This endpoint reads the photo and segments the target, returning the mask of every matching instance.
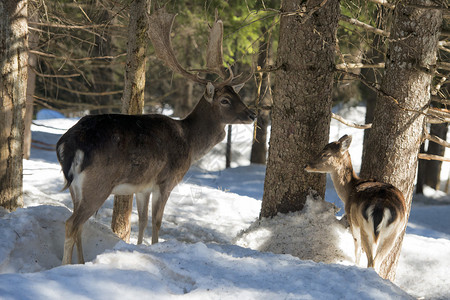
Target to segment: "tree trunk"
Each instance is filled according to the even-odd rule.
[[[384,52],[386,50],[382,41],[382,37],[378,35],[374,35],[373,41],[371,47],[366,53],[367,63],[371,64],[375,64],[380,63],[385,61]],[[376,104],[376,100],[377,96],[376,92],[371,89],[364,84],[360,83],[360,87],[362,94],[363,98],[366,102],[366,107],[365,124],[373,123],[373,117]],[[372,82],[378,85],[381,80],[381,74],[382,70],[372,69],[362,69],[361,72],[362,75],[367,81]],[[377,28],[385,30],[385,26],[384,22],[388,19],[388,15],[385,10],[382,6],[378,8],[377,16],[378,15],[382,16],[377,20]],[[364,136],[363,147],[366,147],[367,141],[369,137],[370,133],[370,129],[366,129],[364,132]]]
[[[128,33],[128,38],[127,61],[125,73],[125,82],[122,100],[122,113],[129,114],[142,114],[144,105],[145,69],[146,61],[145,56],[146,46],[148,42],[146,33],[147,27],[147,21],[146,14],[150,5],[150,1],[144,0],[137,0],[131,3],[130,12],[130,17]],[[133,194],[126,196],[115,196],[111,227],[114,233],[127,242],[129,241],[131,228],[130,223],[130,219],[133,201]]]
[[[426,161],[425,168],[425,184],[431,187],[436,190],[440,190],[440,175],[441,171],[442,161],[430,160]],[[442,124],[430,124],[430,134],[434,135],[446,140],[448,129],[448,123]],[[445,151],[445,147],[433,142],[429,142],[428,147],[427,154],[443,156]]]
[[[258,98],[257,104],[258,108],[257,113],[257,119],[255,131],[255,139],[252,145],[250,162],[258,164],[266,164],[267,150],[267,128],[270,121],[270,111],[266,108],[272,105],[271,92],[270,88],[269,73],[262,73],[259,77]],[[261,41],[259,48],[258,60],[257,64],[262,68],[266,67],[269,57],[269,50],[270,36],[265,41]],[[262,31],[263,35],[267,30],[263,27]]]
[[[410,0],[401,2],[396,5],[391,33],[391,41],[388,51],[385,74],[381,86],[381,90],[378,95],[372,128],[363,156],[361,174],[363,178],[374,178],[381,181],[393,184],[403,192],[407,205],[408,216],[411,206],[411,201],[415,176],[417,168],[417,157],[422,140],[424,121],[424,116],[421,112],[426,112],[429,105],[431,76],[425,69],[432,68],[436,63],[436,54],[439,31],[442,21],[442,15],[439,10],[423,9],[406,5],[411,4],[431,6],[432,2],[421,0]],[[393,250],[381,266],[380,277],[394,280],[396,268],[404,234],[404,230]]]
[[[27,67],[28,50],[27,39],[28,32],[27,23],[27,1],[7,0],[0,1],[0,206],[12,211],[23,205],[22,190],[23,162],[23,141],[25,105],[26,101]]]
[[[307,13],[302,17],[293,12],[302,11],[302,6],[307,4],[291,0],[283,0],[277,63],[280,68],[276,74],[274,94],[274,103],[272,111],[272,124],[270,145],[261,213],[261,217],[274,217],[278,212],[285,213],[302,209],[310,188],[314,189],[324,196],[326,175],[306,173],[304,166],[312,158],[313,154],[319,152],[328,141],[332,102],[332,90],[336,37],[336,33],[340,11],[338,0],[318,1],[308,1],[306,9]]]
[[[230,123],[227,127],[227,135],[226,154],[225,153],[226,160],[226,164],[225,168],[229,168],[231,167],[232,153],[231,149],[232,147],[232,140],[231,142],[232,134],[232,126]]]
[[[30,53],[28,53],[27,87],[26,92],[26,105],[24,123],[24,136],[23,155],[25,159],[29,159],[31,151],[32,136],[31,133],[31,126],[33,117],[34,105],[34,97],[36,82],[36,74],[34,70],[37,66],[37,55]],[[29,31],[28,43],[29,49],[36,49],[38,45],[39,41],[39,35],[34,31]],[[28,20],[31,21],[37,22],[38,18],[37,14],[38,10],[30,11],[31,6],[29,4],[28,9]]]
[[[94,68],[92,72],[93,73],[92,84],[92,91],[101,93],[112,90],[113,75],[114,73],[112,66],[101,68]],[[112,35],[110,31],[106,30],[103,30],[100,35],[95,35],[95,46],[93,46],[91,55],[94,57],[108,56],[112,56]],[[100,107],[90,111],[90,114],[101,114],[110,113],[113,111],[110,107],[113,103],[113,95],[101,95],[93,98],[94,103]],[[93,10],[95,10],[96,16],[95,23],[102,24],[106,24],[112,20],[111,13],[108,9],[104,8],[99,5],[94,5]],[[104,59],[99,63],[104,64],[111,63],[111,59]],[[93,61],[94,65],[97,62]]]

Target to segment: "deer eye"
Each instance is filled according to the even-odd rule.
[[[223,105],[230,105],[231,104],[229,100],[225,98],[223,99],[222,99],[220,103]]]

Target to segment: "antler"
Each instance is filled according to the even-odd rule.
[[[160,60],[166,63],[171,70],[178,73],[195,82],[206,85],[209,81],[200,77],[196,74],[189,72],[180,65],[174,53],[171,42],[170,35],[176,14],[167,13],[164,7],[148,16],[149,20],[149,28],[148,33],[155,49],[156,54]],[[229,76],[227,76],[226,68],[223,65],[223,52],[222,48],[223,32],[223,22],[219,20],[216,12],[216,20],[210,31],[207,50],[206,63],[207,69],[193,70],[193,71],[205,73],[214,73],[220,76],[225,81],[212,83],[217,88],[227,85],[238,85],[243,83],[249,79],[253,74],[244,78],[240,76],[235,77],[230,67],[228,67]],[[233,80],[237,79],[237,83]]]
[[[153,44],[157,57],[168,65],[169,68],[189,79],[202,84],[207,84],[208,81],[197,76],[185,70],[179,63],[174,54],[171,42],[170,35],[171,31],[176,15],[167,13],[164,8],[163,8],[156,11],[152,14],[148,16],[148,20],[149,26],[148,31],[149,37]]]

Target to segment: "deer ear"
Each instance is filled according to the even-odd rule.
[[[234,91],[235,91],[236,94],[239,93],[240,89],[241,90],[245,83],[240,83],[242,84],[232,86]]]
[[[206,86],[205,93],[204,95],[206,100],[211,103],[213,103],[212,102],[214,95],[215,89],[214,85],[210,82],[208,82]]]
[[[347,151],[350,145],[352,140],[352,136],[344,135],[339,140],[340,144],[340,149],[341,153]]]

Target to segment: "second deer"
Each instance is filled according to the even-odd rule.
[[[351,136],[344,135],[337,141],[327,144],[321,152],[306,166],[305,170],[309,172],[324,173],[330,173],[335,189],[345,206],[345,211],[355,243],[355,255],[356,265],[360,264],[361,246],[367,257],[368,263],[367,267],[373,267],[378,273],[382,263],[393,247],[399,235],[406,225],[406,209],[404,197],[401,191],[392,185],[372,180],[364,180],[359,178],[353,170],[350,155],[348,151],[351,141]]]

